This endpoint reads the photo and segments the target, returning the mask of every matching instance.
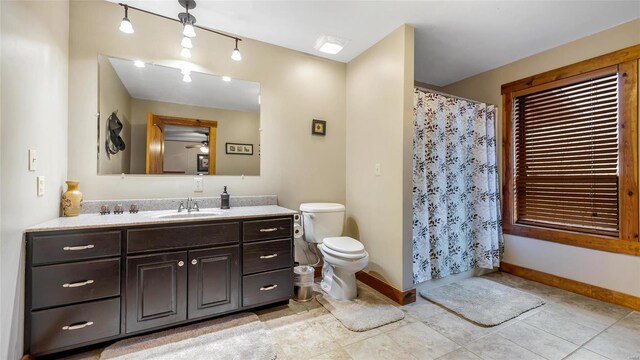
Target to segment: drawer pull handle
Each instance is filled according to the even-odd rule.
[[[260,229],[260,232],[273,232],[278,230],[277,226],[276,228],[264,228]]]
[[[67,246],[63,247],[63,250],[68,251],[76,251],[90,249],[94,248],[94,245],[90,244],[91,245],[77,246]]]
[[[80,287],[94,283],[94,280],[87,280],[85,281],[73,283],[66,283],[62,285],[65,288],[71,288]]]
[[[265,255],[260,256],[260,259],[269,259],[277,257],[278,255],[277,253],[273,253],[275,254]]]
[[[77,330],[82,329],[88,326],[90,326],[94,324],[92,321],[87,321],[87,322],[76,324],[69,325],[62,327],[62,330]]]
[[[271,285],[263,287],[260,288],[260,291],[269,291],[274,289],[277,288],[278,285],[276,284],[272,285]]]

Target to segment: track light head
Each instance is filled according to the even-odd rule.
[[[128,18],[128,6],[124,4],[125,11],[125,15],[121,22],[119,29],[122,33],[130,34],[134,33],[134,30],[132,25]]]
[[[240,41],[236,38],[235,40],[236,44],[231,56],[231,58],[235,61],[241,61],[242,59],[241,53],[240,52],[238,48],[238,41]]]
[[[187,12],[183,12],[178,14],[178,19],[182,22],[183,26],[183,35],[187,37],[192,38],[196,36],[195,29],[193,25],[196,23],[196,18],[192,15]]]
[[[184,36],[181,42],[181,46],[184,48],[192,49],[193,48],[193,44],[191,38]]]

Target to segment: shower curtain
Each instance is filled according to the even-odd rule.
[[[498,266],[504,249],[501,227],[499,191],[496,158],[495,120],[496,114],[495,106],[470,101],[416,88],[414,94],[413,184],[413,283],[417,284],[427,280],[440,278],[475,268],[492,268]]]

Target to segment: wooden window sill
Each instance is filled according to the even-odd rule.
[[[503,233],[506,234],[519,236],[558,243],[566,245],[574,246],[615,253],[626,254],[636,256],[640,256],[640,242],[636,241],[622,240],[612,237],[586,234],[582,233],[543,228],[516,224],[503,225]]]

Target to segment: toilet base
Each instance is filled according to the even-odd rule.
[[[337,270],[332,266],[325,263],[322,270],[322,276],[321,287],[328,295],[337,300],[354,300],[357,296],[357,286],[355,273],[351,272],[344,272]]]

